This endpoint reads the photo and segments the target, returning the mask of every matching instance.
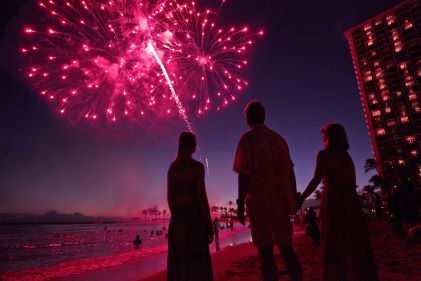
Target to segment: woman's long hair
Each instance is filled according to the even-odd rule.
[[[323,134],[328,137],[328,141],[327,148],[330,149],[337,149],[347,151],[349,148],[349,143],[348,141],[346,132],[344,127],[340,124],[336,123],[326,125],[321,131],[322,133]]]
[[[196,140],[196,136],[191,132],[182,132],[179,137],[179,142],[176,160],[182,160],[192,156],[191,155],[194,153],[197,144]]]

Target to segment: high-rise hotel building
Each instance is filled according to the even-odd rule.
[[[350,29],[345,32],[350,48],[363,107],[371,141],[380,175],[389,178],[393,175],[393,170],[400,165],[405,166],[410,170],[413,184],[420,192],[421,188],[421,0],[407,0],[395,7],[373,18]]]

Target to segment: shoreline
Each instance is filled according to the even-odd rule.
[[[136,280],[141,277],[145,277],[165,269],[166,265],[167,242],[164,239],[164,243],[151,247],[147,247],[120,253],[116,255],[112,255],[74,259],[69,260],[44,266],[14,271],[8,271],[0,272],[0,279],[8,281],[21,281],[64,280],[69,281],[84,280],[88,281],[93,280],[120,280],[124,276],[123,280]],[[250,233],[248,227],[241,227],[237,225],[233,231],[229,230],[221,231],[220,240],[221,248],[231,245],[242,243],[250,241]],[[215,245],[211,243],[210,247],[211,251],[215,251]]]

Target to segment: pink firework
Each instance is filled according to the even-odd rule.
[[[170,68],[175,70],[172,74],[174,84],[183,101],[189,100],[189,104],[194,101],[195,110],[198,115],[203,114],[212,108],[220,109],[236,99],[237,94],[247,86],[248,82],[239,75],[248,63],[246,56],[248,48],[252,45],[255,38],[263,35],[263,31],[251,33],[248,26],[223,28],[218,26],[217,17],[221,10],[214,12],[210,10],[198,11],[195,7],[195,3],[181,4],[170,2],[165,11],[166,17],[172,21],[173,40],[167,41],[164,47],[171,51],[166,53],[165,61]]]
[[[244,54],[256,34],[249,34],[247,28],[238,29],[234,27],[226,30],[217,27],[215,15],[211,11],[197,12],[194,3],[182,4],[172,1],[153,1],[125,0],[103,1],[98,0],[48,1],[42,0],[37,4],[42,13],[32,26],[24,26],[25,44],[21,49],[25,66],[25,73],[40,93],[55,104],[59,113],[77,121],[83,118],[94,120],[105,119],[111,121],[115,121],[123,117],[138,121],[147,113],[159,116],[177,112],[175,99],[184,105],[183,112],[195,111],[200,114],[211,108],[214,103],[218,109],[236,96],[247,84],[238,74],[247,63]],[[170,87],[177,92],[177,97],[170,93]],[[150,54],[151,45],[156,56]],[[166,68],[165,73],[171,80],[164,76],[163,67]]]

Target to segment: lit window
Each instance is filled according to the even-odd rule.
[[[377,129],[376,132],[377,135],[385,135],[385,133],[386,133],[384,129]]]
[[[415,157],[415,155],[416,157],[418,153],[417,150],[414,150],[410,151],[411,156]]]
[[[420,106],[416,105],[415,107],[414,105],[414,109],[416,113],[417,113],[421,112],[421,110]]]
[[[409,122],[409,118],[406,116],[402,117],[400,119],[402,123],[406,123]]]
[[[397,97],[400,97],[402,95],[401,91],[398,91],[395,93]]]
[[[386,18],[388,26],[389,25],[390,25],[394,23],[396,18],[394,15],[388,15]]]
[[[398,160],[399,165],[405,165],[405,161],[401,159]]]
[[[370,30],[371,29],[371,25],[367,25],[364,27],[364,31]]]
[[[396,126],[396,121],[395,120],[391,120],[387,122],[387,125],[390,127],[394,126],[395,124]]]
[[[417,99],[417,95],[416,94],[412,94],[408,96],[409,98],[409,100],[416,100]]]
[[[413,27],[413,25],[409,20],[405,20],[404,25],[404,29],[408,29]]]
[[[405,139],[407,143],[414,143],[415,141],[415,136],[407,136]]]
[[[386,107],[385,109],[385,113],[391,113],[391,108],[390,107]]]
[[[368,99],[375,99],[375,94],[372,93],[368,95]]]
[[[375,110],[377,111],[372,111],[372,116],[375,117],[382,115],[381,114],[380,110]]]
[[[374,39],[370,40],[367,42],[367,46],[370,46],[374,44],[374,40],[372,40]]]

